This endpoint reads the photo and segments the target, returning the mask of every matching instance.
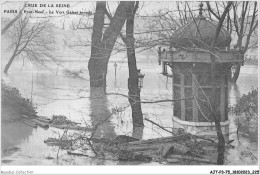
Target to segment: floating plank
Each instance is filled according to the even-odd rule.
[[[44,128],[49,128],[49,125],[47,123],[43,122],[40,121],[35,119],[36,118],[29,117],[26,115],[21,115],[23,119],[25,119],[31,122],[31,123],[35,123],[39,126],[43,127]]]
[[[165,158],[170,154],[171,154],[174,149],[174,147],[170,144],[169,144],[165,146],[162,151],[162,157]]]
[[[41,121],[39,122],[51,123],[51,122],[50,118],[49,120],[39,117],[40,118],[36,118],[36,120]]]
[[[45,116],[36,116],[39,118],[46,120],[50,120],[51,122],[51,119]]]
[[[91,140],[91,141],[99,143],[107,143],[108,144],[113,142],[113,140],[112,139],[104,138],[97,138],[93,137],[89,139]]]
[[[216,162],[214,162],[208,159],[199,158],[195,157],[188,156],[176,155],[170,155],[169,158],[178,159],[185,160],[196,161],[206,163],[212,164],[216,164]]]
[[[179,154],[184,155],[188,152],[190,151],[187,147],[181,144],[173,143],[171,144],[169,144],[164,147],[162,151],[162,157],[165,158],[169,156],[171,154]]]
[[[171,145],[173,146],[173,150],[171,150],[175,153],[179,153],[183,155],[190,151],[189,148],[188,149],[185,145],[174,143]]]
[[[155,151],[159,149],[159,147],[155,145],[153,146],[146,146],[140,145],[124,146],[120,145],[122,146],[117,145],[119,146],[108,146],[103,148],[106,150],[112,152],[118,152],[120,150],[125,150],[133,152],[151,151]]]
[[[26,125],[34,128],[38,128],[37,127],[36,123],[33,123],[27,120],[22,119],[21,122]]]
[[[49,126],[50,126],[61,129],[65,129],[76,130],[87,131],[91,132],[95,130],[92,128],[83,127],[79,126],[73,126],[62,124],[64,125],[59,125],[51,124],[50,122]]]
[[[182,140],[187,140],[191,138],[186,134],[185,135],[173,136],[159,138],[144,140],[131,142],[127,144],[132,145],[148,144],[157,144],[171,142],[176,142]]]
[[[45,128],[49,128],[49,125],[43,122],[36,120],[37,119],[33,119],[31,120],[37,124],[37,125],[42,127]]]
[[[91,157],[89,155],[81,153],[75,152],[67,151],[67,154],[71,155],[80,156]]]
[[[166,159],[168,163],[179,163],[181,161],[179,159],[169,158]]]

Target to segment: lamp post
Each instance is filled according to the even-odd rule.
[[[159,58],[158,59],[159,65],[161,65],[161,56],[162,50],[161,52],[161,47],[159,47],[158,50],[158,54]]]

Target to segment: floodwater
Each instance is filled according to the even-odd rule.
[[[87,61],[67,62],[63,62],[58,66],[52,66],[52,71],[47,70],[37,69],[26,62],[24,67],[22,61],[16,61],[11,67],[8,75],[2,75],[2,79],[10,85],[18,88],[23,96],[32,100],[37,107],[38,115],[50,117],[53,115],[65,115],[70,119],[77,122],[86,123],[91,126],[110,115],[113,109],[125,108],[120,112],[111,116],[108,121],[99,127],[96,136],[101,137],[113,138],[121,134],[128,135],[142,139],[147,139],[171,135],[145,120],[145,128],[132,127],[131,112],[127,98],[119,95],[109,95],[97,99],[89,97],[96,92],[90,91],[88,78]],[[2,133],[2,151],[12,147],[8,153],[2,154],[2,165],[111,165],[134,164],[145,164],[141,162],[123,162],[82,157],[73,156],[67,155],[65,151],[60,151],[58,160],[57,153],[58,149],[55,147],[47,146],[43,141],[49,137],[57,137],[63,131],[52,127],[47,130],[40,128],[34,129],[16,121],[6,121],[1,123]],[[248,134],[240,134],[238,141],[236,133],[236,117],[230,113],[230,140],[235,139],[232,144],[236,148],[226,150],[226,156],[225,164],[234,165],[257,164],[257,137],[245,129],[240,131]],[[161,67],[154,61],[146,63],[138,63],[138,68],[145,74],[141,96],[142,101],[148,100],[153,101],[161,99],[171,99],[171,80],[161,75]],[[242,67],[240,76],[236,85],[230,85],[229,96],[229,103],[233,105],[242,94],[249,92],[252,87],[257,88],[258,84],[257,66],[251,66],[247,65]],[[117,65],[116,70],[113,61],[109,64],[109,69],[107,81],[108,85],[107,90],[108,94],[112,92],[128,95],[127,84],[128,72],[126,60],[117,61]],[[165,103],[142,104],[142,110],[145,117],[166,127],[172,127],[172,105],[170,101]],[[65,68],[71,71],[82,71],[79,75],[84,78],[78,78],[67,76],[64,72]],[[251,153],[255,156],[245,157],[241,153],[246,151]],[[149,165],[158,165],[158,163],[149,163]]]

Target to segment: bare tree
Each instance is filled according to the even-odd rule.
[[[1,31],[1,35],[2,35],[15,23],[18,19],[22,17],[23,10],[26,8],[26,3],[25,1],[23,8],[19,11],[18,15],[14,18],[7,24],[5,26]]]
[[[184,2],[176,1],[176,5],[177,9],[175,10],[171,10],[167,8],[161,9],[152,13],[153,14],[143,15],[137,14],[136,21],[140,20],[142,22],[139,22],[140,26],[136,27],[135,32],[136,43],[135,47],[137,53],[149,50],[149,54],[153,53],[157,55],[157,50],[155,50],[155,47],[162,46],[170,46],[170,41],[172,36],[176,30],[189,22],[192,18],[193,13],[194,9],[191,10],[191,14],[186,3]]]
[[[221,130],[220,119],[220,117],[217,112],[217,106],[216,108],[217,101],[215,97],[216,97],[216,81],[215,76],[216,78],[216,72],[215,74],[216,68],[215,58],[211,53],[211,70],[212,88],[212,103],[211,101],[212,106],[212,110],[211,114],[213,117],[215,121],[215,125],[218,138],[218,157],[217,162],[219,165],[223,165],[224,163],[225,142],[225,140],[223,134]],[[233,3],[232,1],[229,1],[223,12],[220,17],[219,20],[212,43],[211,47],[214,48],[216,44],[217,39],[219,35],[225,19],[228,12],[229,12],[230,8]],[[214,50],[211,51],[214,53]]]
[[[127,9],[126,12],[127,17],[126,26],[126,38],[123,39],[126,45],[127,49],[128,63],[129,73],[128,86],[129,92],[128,94],[129,98],[128,98],[131,105],[132,110],[132,114],[133,124],[135,125],[139,125],[143,126],[143,118],[140,100],[140,87],[138,86],[139,82],[138,73],[136,62],[135,49],[134,26],[134,17],[139,5],[139,1],[135,2],[133,1]]]
[[[128,99],[132,109],[132,114],[133,124],[136,125],[143,126],[143,117],[141,108],[140,97],[140,88],[138,85],[139,80],[138,76],[138,72],[136,63],[135,48],[134,27],[134,18],[139,5],[139,2],[132,1],[130,2],[129,2],[125,9],[126,17],[126,36],[125,36],[120,32],[119,34],[121,38],[125,44],[127,53],[128,61],[129,75],[128,84],[129,94]],[[110,20],[111,23],[113,19],[110,13],[105,8],[105,13],[108,17]]]
[[[7,32],[10,38],[12,43],[9,47],[10,49],[14,49],[13,53],[6,66],[5,65],[4,73],[7,73],[11,65],[15,58],[20,57],[25,58],[29,60],[34,64],[42,66],[45,66],[45,62],[44,62],[46,58],[50,58],[54,61],[53,53],[55,49],[54,45],[55,41],[53,35],[52,26],[49,22],[49,20],[42,20],[35,22],[30,22],[30,16],[21,17],[18,22],[12,26],[12,28]]]
[[[243,1],[242,4],[242,12],[239,18],[238,14],[237,16],[237,11],[240,3],[237,2],[233,4],[234,21],[234,25],[236,33],[238,37],[236,48],[243,54],[245,54],[249,47],[249,45],[252,33],[254,32],[258,25],[257,14],[258,10],[257,9],[257,2],[255,1],[256,2]],[[241,64],[237,64],[236,66],[235,64],[235,71],[234,75],[231,80],[234,82],[236,82],[238,78],[240,72]],[[251,9],[253,5],[253,11]],[[252,12],[250,15],[251,10]]]
[[[73,44],[66,42],[69,47],[85,46],[85,49],[91,42],[91,57],[89,61],[90,83],[90,87],[101,87],[106,88],[105,81],[106,68],[108,63],[109,58],[113,49],[115,49],[119,52],[127,52],[129,72],[128,88],[129,90],[129,97],[128,99],[132,109],[132,114],[133,124],[143,126],[143,119],[140,100],[140,89],[138,86],[138,72],[136,63],[135,50],[134,25],[134,17],[138,8],[139,2],[131,1],[129,2],[120,2],[114,16],[109,12],[109,8],[107,8],[105,2],[97,2],[96,7],[96,11],[94,15],[94,19],[93,26],[89,21],[88,17],[82,16],[79,21],[72,23],[71,27],[76,33],[76,30],[84,30],[84,32],[88,32],[92,29],[92,42],[89,40],[84,38],[84,41],[80,38],[77,39],[77,44],[73,43]],[[126,30],[121,32],[122,29],[116,28],[117,33],[106,30],[112,30],[113,25],[119,24],[123,26],[126,21]],[[115,46],[107,45],[105,38],[109,31],[111,33],[109,42]],[[125,18],[125,21],[118,20],[115,24],[115,20],[120,17],[117,15],[121,15],[120,18]],[[118,41],[116,37],[120,36],[123,42]],[[126,33],[124,35],[121,33]],[[109,49],[106,47],[109,46]]]
[[[122,28],[126,20],[126,15],[125,11],[127,7],[130,2],[125,1],[121,1],[118,6],[115,13],[110,22],[108,27],[104,30],[105,19],[104,17],[106,9],[106,3],[99,1],[96,4],[96,9],[94,17],[91,48],[91,55],[88,64],[89,73],[90,77],[90,87],[100,87],[104,88],[104,92],[106,92],[106,79],[108,62],[112,52],[114,46]]]
[[[227,17],[223,25],[226,27],[230,34],[233,32],[236,34],[235,40],[236,38],[236,43],[234,46],[235,49],[240,51],[240,53],[244,55],[250,47],[252,47],[256,45],[255,43],[251,42],[254,33],[257,29],[258,23],[257,17],[258,17],[257,13],[258,13],[257,5],[257,1],[249,1],[237,2],[237,1],[232,4],[232,9],[229,13],[228,11]],[[221,18],[220,14],[221,9],[223,9],[227,6],[223,1],[222,4],[223,5],[217,4],[222,2],[215,3],[216,10],[213,9],[210,3],[211,2],[207,2],[207,6],[208,8],[209,14],[212,14],[215,18],[219,19]],[[231,78],[231,82],[236,82],[240,73],[241,63],[236,63],[238,64],[234,64],[233,69],[235,70],[233,75]]]

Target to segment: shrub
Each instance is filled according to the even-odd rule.
[[[8,85],[2,80],[1,83],[1,94],[2,102],[1,100],[2,113],[1,111],[3,117],[9,118],[16,115],[18,116],[25,115],[30,116],[34,116],[36,113],[36,107],[34,107],[30,100],[22,97],[18,89],[10,86]]]
[[[252,87],[252,90],[247,94],[243,94],[242,98],[241,96],[240,98],[235,106],[231,108],[231,111],[235,113],[237,115],[242,115],[240,114],[245,113],[247,120],[249,120],[253,118],[256,118],[258,114],[258,89],[253,89]]]

